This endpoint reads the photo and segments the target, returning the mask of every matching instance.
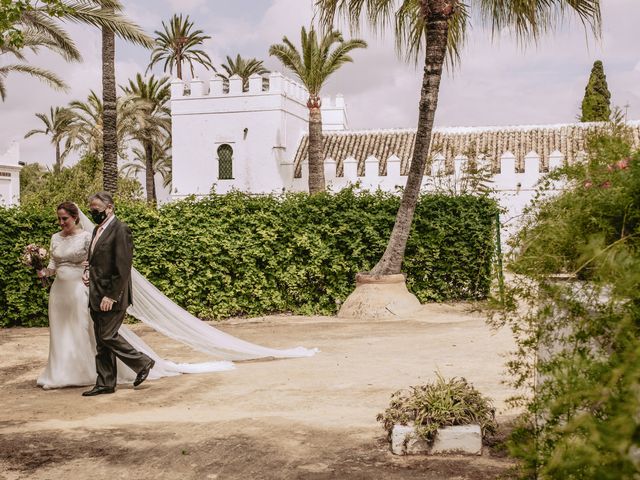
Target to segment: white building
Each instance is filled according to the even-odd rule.
[[[228,192],[233,189],[251,193],[276,193],[307,190],[307,93],[304,87],[276,72],[270,75],[267,83],[258,75],[251,77],[247,91],[243,91],[241,77],[232,77],[226,90],[221,79],[215,78],[206,85],[201,79],[193,79],[188,86],[180,80],[172,81],[173,175],[172,198]],[[486,166],[493,173],[492,184],[503,207],[508,209],[502,221],[517,217],[533,196],[536,184],[544,173],[566,161],[570,163],[583,154],[587,131],[600,128],[599,124],[577,124],[435,129],[432,140],[430,169],[424,179],[424,190],[459,185],[468,159]],[[345,100],[339,96],[333,100],[323,98],[322,111],[324,131],[325,175],[328,188],[334,191],[357,182],[364,188],[392,191],[405,185],[415,137],[415,130],[349,130]],[[640,122],[631,122],[635,145],[640,147]]]
[[[20,199],[20,180],[19,175],[22,168],[20,157],[19,144],[15,141],[4,154],[0,154],[0,206],[9,206],[18,204]]]
[[[181,198],[188,195],[207,195],[214,189],[216,193],[226,193],[233,189],[256,193],[281,192],[292,188],[294,168],[293,160],[302,135],[307,129],[308,110],[306,104],[308,96],[303,86],[277,73],[272,73],[267,87],[263,87],[263,78],[256,74],[249,81],[248,91],[243,92],[241,79],[237,76],[230,78],[228,92],[224,92],[222,79],[214,78],[206,86],[202,80],[195,79],[190,82],[190,94],[184,95],[185,85],[181,80],[173,80],[171,102],[173,139],[172,148],[173,164],[172,198]],[[336,104],[323,109],[327,117],[327,128],[340,131],[347,127],[344,103],[338,98]]]

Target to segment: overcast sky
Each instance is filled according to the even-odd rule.
[[[505,31],[492,40],[489,32],[479,24],[473,26],[459,66],[443,79],[436,121],[437,126],[471,126],[564,123],[575,121],[593,60],[603,60],[613,104],[627,109],[629,119],[640,119],[640,0],[603,0],[603,36],[598,42],[586,34],[579,21],[568,22],[559,32],[524,50]],[[161,21],[169,19],[174,12],[188,14],[198,27],[212,37],[204,46],[218,66],[226,55],[254,56],[264,60],[269,69],[281,69],[279,63],[268,56],[268,47],[286,35],[298,44],[300,26],[309,24],[312,14],[312,0],[123,0],[126,14],[150,33],[161,28]],[[349,111],[350,127],[355,129],[415,127],[421,72],[397,57],[392,36],[380,37],[365,31],[360,36],[369,42],[369,49],[353,51],[355,62],[340,69],[325,87],[324,94],[344,93]],[[53,70],[63,77],[71,87],[68,93],[55,92],[43,83],[15,74],[7,80],[7,100],[0,104],[0,155],[15,139],[20,142],[22,161],[52,164],[54,149],[43,135],[22,139],[27,131],[42,126],[33,114],[48,111],[50,106],[62,106],[75,99],[85,100],[91,88],[100,93],[100,34],[94,29],[71,24],[67,28],[81,50],[84,60],[81,64],[66,64],[56,56],[44,53],[29,58],[32,64]],[[150,52],[118,41],[116,70],[118,82],[123,83],[146,68]],[[200,71],[201,78],[207,78],[212,74]],[[159,67],[153,72],[162,74]]]

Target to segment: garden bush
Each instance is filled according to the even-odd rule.
[[[586,160],[560,169],[552,175],[567,186],[562,194],[542,201],[532,212],[529,222],[516,238],[509,268],[518,274],[508,293],[510,308],[497,324],[511,326],[518,348],[507,365],[512,383],[521,393],[512,401],[526,410],[510,441],[511,452],[521,460],[521,478],[578,479],[605,479],[639,478],[640,470],[640,281],[640,154],[631,150],[632,140],[623,124],[612,124],[609,132],[589,136]]]
[[[267,196],[251,196],[240,193],[210,196],[201,200],[189,199],[168,204],[156,210],[143,203],[118,202],[116,214],[132,228],[135,243],[134,266],[169,297],[200,318],[215,319],[238,315],[259,315],[277,312],[291,312],[299,314],[333,314],[354,288],[355,273],[371,269],[386,247],[399,203],[399,197],[384,193],[361,193],[348,188],[336,194]],[[481,299],[487,296],[491,280],[494,240],[496,203],[488,197],[424,195],[419,202],[403,269],[408,277],[408,285],[421,301]],[[56,231],[54,206],[32,206],[0,209],[0,294],[1,326],[46,325],[46,293],[37,287],[31,272],[20,265],[18,256],[27,243],[48,244],[50,235]]]

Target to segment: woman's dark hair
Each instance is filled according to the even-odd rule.
[[[67,201],[58,205],[56,211],[60,210],[64,210],[69,213],[70,216],[75,219],[76,226],[80,222],[79,214],[79,210],[75,203]]]

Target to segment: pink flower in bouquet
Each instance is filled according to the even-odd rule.
[[[583,182],[583,187],[586,189],[588,189],[592,187],[593,186],[593,182],[590,180],[588,179]]]
[[[604,182],[600,185],[601,188],[606,189],[610,188],[612,185],[611,181],[608,180]]]
[[[31,268],[37,272],[45,268],[48,261],[48,251],[44,248],[35,244],[30,244],[25,247],[20,261],[25,265]],[[43,287],[49,286],[49,280],[45,277],[41,277],[40,281]]]

